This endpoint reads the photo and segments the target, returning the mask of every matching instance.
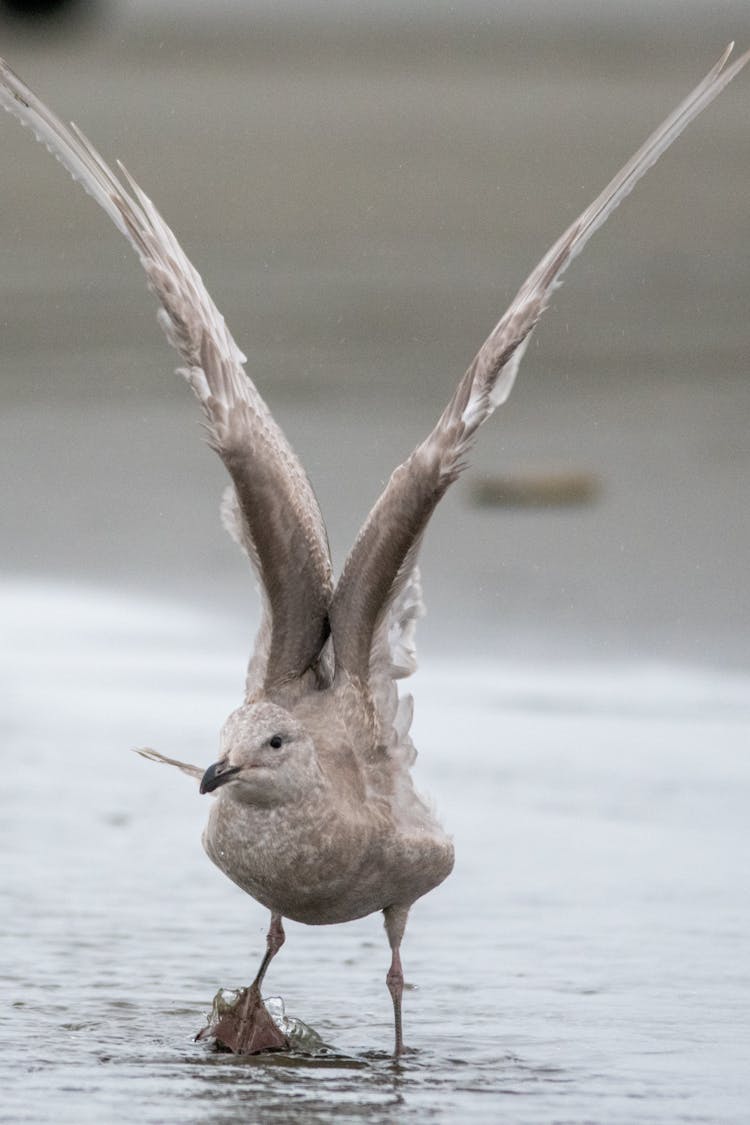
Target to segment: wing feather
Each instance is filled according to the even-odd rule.
[[[0,59],[0,102],[37,136],[97,202],[135,249],[144,269],[150,288],[160,302],[159,320],[170,342],[180,354],[183,373],[204,410],[210,443],[223,460],[231,476],[241,513],[240,534],[264,588],[267,608],[251,681],[270,693],[303,676],[316,663],[329,632],[328,611],[333,585],[329,548],[319,506],[306,475],[243,366],[245,359],[198,275],[154,205],[120,164],[121,178],[115,174],[76,126],[66,127]]]
[[[733,45],[729,45],[713,68],[614,177],[604,190],[549,249],[518,291],[513,302],[482,345],[431,433],[394,472],[363,526],[348,557],[332,600],[331,621],[338,674],[367,684],[374,650],[378,669],[383,661],[377,658],[383,623],[387,621],[403,580],[415,562],[419,543],[435,505],[461,472],[479,426],[508,398],[529,339],[565,269],[642,177],[688,125],[748,63],[750,51],[726,67]]]

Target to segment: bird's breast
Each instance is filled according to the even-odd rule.
[[[434,837],[423,834],[412,837],[399,833],[395,826],[371,810],[361,810],[359,817],[345,820],[328,809],[296,807],[292,816],[288,809],[257,809],[220,795],[214,805],[202,840],[208,856],[229,878],[264,906],[290,919],[314,925],[346,922],[394,904],[409,904],[441,882],[453,867],[453,848],[442,832]]]

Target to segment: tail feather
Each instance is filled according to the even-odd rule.
[[[135,752],[147,759],[175,767],[184,773],[200,781],[204,774],[205,770],[199,767],[189,764],[167,757],[152,749],[144,746],[144,748],[133,748]]]

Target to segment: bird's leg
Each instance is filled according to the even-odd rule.
[[[392,952],[392,958],[390,967],[386,977],[386,983],[393,1002],[395,1033],[395,1045],[394,1054],[397,1059],[403,1053],[402,1013],[403,974],[400,957],[400,946],[403,936],[408,915],[408,907],[388,907],[384,911],[385,926]]]
[[[255,978],[249,987],[241,991],[235,1003],[223,1013],[215,1025],[206,1030],[221,1045],[238,1054],[252,1054],[267,1050],[289,1049],[289,1042],[272,1019],[263,1002],[260,989],[264,976],[271,961],[286,940],[280,914],[272,913],[267,939],[267,949]]]
[[[272,913],[270,926],[266,937],[267,949],[251,988],[260,990],[265,974],[272,959],[284,944],[285,938],[281,914]]]
[[[402,1008],[403,976],[398,947],[392,952],[392,961],[386,978],[386,982],[393,1001],[395,1030],[395,1046],[394,1053],[397,1058],[403,1052],[402,1019]]]

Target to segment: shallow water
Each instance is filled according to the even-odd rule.
[[[379,918],[321,930],[293,924],[267,979],[268,993],[283,996],[288,1013],[311,1023],[333,1051],[323,1058],[235,1059],[193,1042],[217,988],[247,984],[262,951],[266,913],[223,878],[202,854],[199,839],[207,804],[188,779],[127,753],[144,742],[205,765],[213,758],[218,725],[239,696],[244,648],[236,627],[157,601],[136,601],[88,590],[7,584],[0,587],[0,610],[7,627],[0,672],[9,689],[2,722],[7,774],[0,795],[1,851],[15,858],[2,877],[3,1051],[0,1056],[3,1120],[41,1122],[234,1120],[242,1113],[264,1121],[512,1120],[519,1122],[745,1121],[750,1090],[746,1061],[750,993],[748,847],[750,688],[747,678],[654,666],[513,669],[499,664],[430,665],[418,675],[415,729],[419,783],[434,796],[457,844],[457,867],[447,884],[415,906],[404,946],[406,1034],[411,1051],[398,1066],[392,1064],[386,945]]]

